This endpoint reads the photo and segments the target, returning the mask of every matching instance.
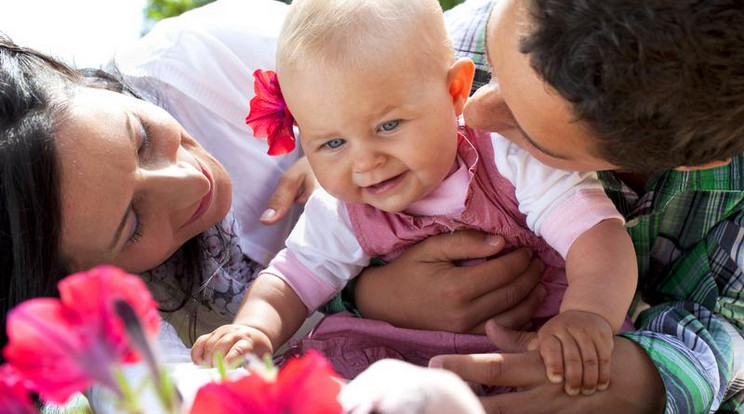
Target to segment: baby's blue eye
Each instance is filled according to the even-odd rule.
[[[394,120],[392,121],[388,121],[382,124],[380,127],[382,130],[388,132],[394,130],[399,124],[399,120]]]
[[[331,149],[335,149],[339,147],[345,143],[345,140],[338,138],[330,140],[324,144],[327,147]]]

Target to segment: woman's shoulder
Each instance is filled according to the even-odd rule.
[[[201,71],[212,65],[230,65],[245,68],[274,68],[276,42],[288,5],[274,0],[218,0],[178,16],[160,21],[142,38],[118,50],[113,60],[123,73],[133,76],[148,76],[159,77],[156,68],[168,63],[169,76],[177,75],[179,70],[186,72]]]

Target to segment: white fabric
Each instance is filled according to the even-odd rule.
[[[256,139],[244,121],[249,109],[249,101],[254,96],[252,75],[255,69],[274,69],[276,38],[288,5],[272,0],[220,0],[201,8],[161,22],[147,35],[132,45],[115,53],[115,63],[127,80],[139,89],[156,91],[155,100],[164,100],[163,105],[185,128],[198,141],[224,165],[232,177],[234,212],[241,228],[241,248],[251,259],[266,265],[283,244],[300,211],[299,207],[281,223],[271,226],[260,224],[259,219],[282,174],[300,155],[299,148],[291,154],[279,157],[267,156],[267,141]]]
[[[604,190],[595,172],[573,172],[560,170],[546,166],[532,156],[522,148],[498,134],[492,132],[492,139],[495,162],[500,173],[514,185],[519,209],[526,217],[527,227],[539,236],[543,236],[542,227],[546,221],[562,203],[577,193],[579,189],[583,191],[598,190],[604,194]]]
[[[179,338],[174,328],[166,322],[161,322],[155,349],[160,361],[167,371],[183,398],[185,408],[190,406],[198,389],[205,384],[219,378],[219,374],[216,369],[199,367],[191,362],[190,351]],[[131,387],[138,390],[138,401],[148,414],[166,413],[159,401],[154,388],[150,385],[151,375],[142,361],[138,364],[123,366],[123,373]],[[110,391],[102,387],[93,387],[86,393],[90,406],[96,414],[123,414],[127,412],[117,407],[115,395]]]
[[[398,360],[382,360],[374,364],[342,389],[339,401],[347,411],[360,414],[373,412],[390,414],[414,412],[427,413],[484,413],[474,393],[455,375],[444,370],[422,368]],[[190,407],[199,387],[220,377],[216,369],[198,367],[191,362],[189,349],[183,345],[173,327],[163,321],[157,340],[158,347],[157,352],[184,401],[184,413]],[[150,382],[149,373],[144,364],[125,366],[124,374],[132,387],[138,390],[139,403],[147,414],[166,414],[159,401]],[[126,414],[117,406],[114,394],[102,387],[95,387],[85,394],[92,409],[98,414]]]
[[[339,399],[345,413],[360,414],[378,413],[383,414],[406,414],[410,413],[429,414],[451,413],[466,414],[481,414],[485,412],[472,390],[452,372],[442,370],[419,367],[399,360],[383,359],[373,364],[341,390]]]

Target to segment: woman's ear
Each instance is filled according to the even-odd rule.
[[[466,101],[468,99],[472,85],[475,69],[473,61],[468,58],[460,58],[451,65],[448,71],[448,81],[449,93],[452,98],[454,107],[457,115],[461,115]]]

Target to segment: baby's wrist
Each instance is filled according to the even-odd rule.
[[[605,323],[613,332],[613,333],[617,331],[614,327],[613,323],[605,316],[599,313],[590,310],[582,309],[578,309],[568,308],[566,309],[562,309],[560,313],[568,313],[566,312],[578,313],[590,316],[598,319]]]
[[[246,324],[241,324],[247,331],[246,339],[250,340],[252,344],[252,353],[262,359],[266,353],[272,355],[274,347],[272,339],[269,334],[268,334],[261,329],[257,327]]]

